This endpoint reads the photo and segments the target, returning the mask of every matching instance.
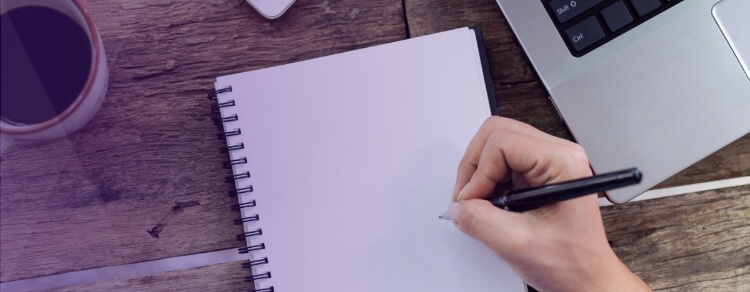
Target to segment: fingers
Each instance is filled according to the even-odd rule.
[[[463,200],[461,201],[452,203],[449,209],[449,214],[457,227],[464,233],[478,240],[494,250],[501,258],[511,251],[517,251],[524,241],[523,241],[529,229],[525,225],[525,221],[521,219],[521,214],[501,210],[494,206],[486,200]]]
[[[477,168],[480,156],[487,142],[487,140],[492,133],[499,131],[511,131],[528,135],[539,139],[545,141],[558,144],[564,147],[576,147],[577,144],[547,134],[527,124],[514,120],[497,116],[492,116],[485,121],[482,125],[469,144],[463,158],[459,164],[457,179],[452,196],[452,201],[456,200],[460,191],[469,180]],[[503,181],[510,181],[510,176]],[[571,144],[572,146],[565,144]]]
[[[458,167],[458,172],[456,184],[453,192],[452,201],[456,201],[458,194],[463,186],[467,183],[477,167],[480,155],[488,138],[491,133],[497,130],[509,128],[516,124],[515,121],[497,116],[493,116],[485,120],[485,121],[470,142],[464,155]]]
[[[578,177],[582,177],[588,171],[588,161],[582,147],[577,144],[547,134],[526,124],[514,120],[497,117],[491,117],[484,123],[470,143],[464,156],[459,164],[456,184],[454,188],[452,200],[479,198],[488,196],[498,183],[509,182],[513,176],[513,181],[533,186],[577,177],[567,177],[567,174],[574,173],[564,168],[570,166],[579,169],[584,169]]]
[[[478,198],[484,198],[492,192],[498,183],[511,177],[511,170],[521,173],[530,173],[536,168],[544,168],[550,152],[560,148],[553,143],[522,133],[505,130],[493,132],[488,139],[481,153],[476,169],[471,175],[469,180],[459,193],[458,200],[462,200]]]

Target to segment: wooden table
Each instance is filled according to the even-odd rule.
[[[243,230],[231,222],[240,215],[228,209],[237,199],[225,195],[232,186],[223,182],[230,171],[220,167],[229,157],[217,151],[225,142],[216,138],[219,129],[210,121],[213,102],[204,97],[217,76],[294,62],[466,26],[483,28],[500,115],[524,121],[556,136],[569,138],[513,38],[512,33],[492,0],[468,0],[298,1],[280,20],[265,20],[242,0],[146,0],[124,1],[83,0],[99,28],[105,47],[111,72],[107,98],[94,119],[82,130],[64,139],[41,142],[18,141],[2,158],[0,170],[0,282],[213,251],[242,246],[233,236]],[[630,268],[656,290],[749,290],[750,282],[750,186],[744,186],[602,208],[605,225],[614,250]],[[241,280],[249,273],[239,268],[240,262],[163,273],[143,277],[59,287],[54,291],[99,291],[107,289],[125,289],[141,291],[245,291],[251,286]],[[750,136],[746,136],[663,183],[659,187],[673,186],[750,175]]]

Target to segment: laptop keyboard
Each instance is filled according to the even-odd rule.
[[[547,9],[560,34],[573,56],[580,57],[664,11],[683,0],[541,0]]]

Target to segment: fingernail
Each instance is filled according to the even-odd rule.
[[[458,222],[455,220],[457,220],[462,204],[461,202],[453,202],[449,207],[449,208],[448,212],[451,219],[455,222]]]
[[[462,199],[465,192],[467,188],[468,184],[464,186],[459,193],[456,200],[458,201]]]

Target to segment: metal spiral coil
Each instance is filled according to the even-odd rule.
[[[249,171],[244,173],[243,173],[225,177],[225,182],[230,183],[235,182],[233,181],[246,178],[250,178],[250,174]]]
[[[245,254],[250,252],[253,251],[258,250],[265,249],[265,247],[264,243],[259,243],[261,244],[254,245],[238,248],[238,252],[241,254]]]
[[[231,151],[240,150],[244,149],[244,143],[240,143],[235,145],[220,148],[220,153],[228,153]]]
[[[227,117],[217,118],[213,118],[214,124],[218,126],[222,126],[224,123],[237,121],[239,120],[238,115],[234,114],[232,115]]]
[[[236,113],[228,116],[212,119],[217,126],[222,126],[227,123],[239,121],[239,117]],[[260,243],[243,247],[238,249],[239,254],[245,254],[254,251],[265,249],[265,243]],[[236,235],[236,239],[240,241],[245,240],[250,237],[262,236],[262,229],[259,228],[255,230]],[[212,113],[219,114],[222,108],[231,107],[236,105],[234,100],[230,100],[225,102],[221,102],[216,105],[212,106]],[[238,180],[250,178],[250,171],[225,177],[226,183],[233,183]],[[232,87],[230,86],[224,88],[212,91],[208,93],[207,98],[211,100],[218,100],[218,95],[223,93],[232,92]],[[271,278],[271,271],[250,276],[245,278],[245,282],[254,282],[258,280]],[[240,128],[230,131],[226,131],[216,135],[218,139],[225,139],[229,137],[243,135]],[[223,167],[231,169],[236,165],[248,163],[246,156],[223,163]],[[260,265],[268,264],[268,258],[264,258],[247,262],[242,264],[242,268],[250,268]],[[220,153],[227,153],[245,149],[244,143],[239,143],[234,145],[220,148]],[[250,216],[234,220],[234,224],[238,225],[242,225],[247,222],[260,221],[258,213]],[[253,186],[249,185],[229,192],[227,193],[232,196],[237,196],[240,194],[253,192]],[[251,208],[256,206],[256,201],[254,200],[234,205],[230,208],[235,211],[245,208]],[[265,288],[255,288],[249,292],[274,292],[274,287],[270,286]]]
[[[224,168],[230,169],[235,165],[248,163],[246,157],[242,157],[242,158],[231,160],[228,162],[224,162],[223,165]]]
[[[235,225],[243,225],[243,223],[250,222],[259,221],[259,215],[257,214],[246,217],[244,217],[240,219],[235,219],[234,222]]]
[[[267,272],[263,273],[244,278],[246,282],[252,282],[256,280],[263,279],[267,279],[271,278],[271,272]]]
[[[229,191],[227,192],[229,196],[237,196],[240,194],[244,193],[248,193],[253,192],[253,187],[251,184],[250,186],[236,189],[236,190]]]
[[[224,132],[216,135],[218,139],[223,139],[227,137],[236,136],[242,135],[241,134],[241,130],[239,129],[234,129],[236,130]]]
[[[262,229],[256,229],[256,230],[236,235],[236,239],[239,241],[243,241],[248,237],[257,236],[262,235]]]
[[[210,100],[217,100],[218,93],[219,94],[227,92],[232,92],[232,88],[233,87],[229,86],[222,89],[211,91],[208,93],[207,98]]]
[[[220,109],[223,108],[228,107],[235,106],[235,102],[234,100],[230,100],[230,101],[225,102],[212,106],[212,113],[220,113]]]
[[[236,204],[231,206],[231,210],[235,211],[239,211],[242,208],[253,207],[257,206],[256,205],[255,199],[251,201],[240,204]]]
[[[251,260],[242,264],[242,268],[248,269],[258,265],[266,264],[268,263],[268,259],[264,257],[264,258],[256,260]]]

